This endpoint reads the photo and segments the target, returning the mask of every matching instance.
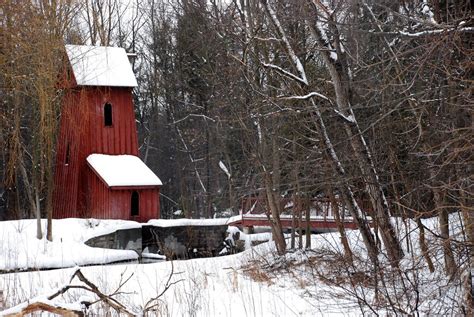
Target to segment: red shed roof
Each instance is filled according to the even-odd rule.
[[[109,188],[116,189],[121,189],[131,187],[135,188],[140,187],[146,188],[155,187],[162,185],[161,181],[154,173],[151,169],[149,169],[141,159],[133,155],[116,155],[92,154],[87,157],[87,163],[95,173]]]

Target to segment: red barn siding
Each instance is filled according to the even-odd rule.
[[[138,155],[138,142],[131,88],[117,87],[82,87],[67,90],[64,100],[58,138],[55,177],[55,186],[53,198],[53,216],[57,218],[78,217],[88,217],[118,219],[130,219],[130,198],[131,190],[111,190],[95,175],[87,165],[86,160],[87,156],[93,153],[116,155],[123,154]],[[159,217],[159,189],[138,189],[140,196],[140,214],[136,220],[146,220]],[[108,101],[112,106],[112,126],[108,127],[104,125],[103,107]],[[69,143],[69,165],[65,164],[66,154]]]
[[[138,190],[139,195],[140,199],[140,206],[139,215],[131,218],[137,221],[145,222],[151,219],[155,219],[160,218],[159,207],[159,189],[144,189],[142,190]],[[130,204],[130,198],[128,203]]]
[[[131,196],[134,189],[109,189],[90,168],[88,175],[88,185],[94,195],[90,196],[90,203],[88,209],[91,213],[85,217],[91,217],[105,219],[130,219],[143,222],[153,219],[159,218],[159,191],[157,188],[147,189],[140,189],[136,190],[139,194],[139,216],[131,217]]]
[[[78,193],[80,162],[79,155],[78,128],[74,126],[78,120],[78,114],[70,110],[72,106],[79,103],[80,97],[76,90],[68,90],[64,98],[64,102],[58,138],[57,149],[55,175],[55,185],[53,199],[53,216],[56,218],[77,217],[76,212],[78,208]],[[66,152],[68,143],[70,144],[70,161],[68,165],[65,165]]]

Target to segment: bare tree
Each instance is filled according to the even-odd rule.
[[[28,203],[28,212],[20,217],[35,215],[37,219],[37,237],[42,238],[40,218],[44,216],[48,217],[47,239],[52,240],[52,221],[53,157],[60,99],[57,83],[58,75],[62,66],[63,37],[71,25],[74,8],[70,0],[59,3],[46,1],[39,3],[24,3],[17,5],[10,3],[1,4],[6,17],[4,28],[7,45],[1,54],[5,63],[1,65],[6,85],[3,91],[8,98],[5,104],[5,120],[12,122],[11,129],[5,131],[8,146],[7,183],[10,188],[17,187],[21,179]],[[21,208],[20,192],[17,191],[17,207]],[[28,34],[22,31],[28,29]]]

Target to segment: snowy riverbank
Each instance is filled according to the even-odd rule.
[[[338,263],[329,261],[331,255],[341,251],[340,239],[337,232],[312,236],[312,249],[304,251],[291,251],[282,257],[277,256],[272,242],[264,243],[238,254],[228,256],[146,264],[138,263],[81,267],[81,272],[105,294],[118,293],[113,297],[139,316],[151,298],[155,297],[165,289],[168,280],[173,284],[159,299],[157,308],[161,314],[172,316],[342,316],[361,315],[361,309],[352,293],[354,291],[366,301],[365,311],[370,313],[369,306],[376,307],[381,299],[374,298],[371,286],[363,281],[351,288],[346,277],[358,276],[368,269],[359,263],[344,271],[337,273]],[[94,235],[118,228],[138,225],[132,222],[67,219],[55,221],[55,242],[36,241],[33,221],[28,220],[0,223],[2,243],[1,255],[3,267],[22,268],[29,261],[51,265],[55,263],[80,263],[125,258],[129,251],[95,249],[84,246],[82,242]],[[402,267],[407,269],[405,281],[417,282],[404,289],[397,279],[387,294],[395,297],[410,291],[418,295],[413,297],[400,297],[400,308],[408,311],[413,307],[425,314],[450,310],[462,301],[459,285],[454,285],[443,275],[441,245],[437,237],[437,222],[435,218],[422,221],[426,227],[426,237],[436,269],[436,273],[430,273],[424,262],[418,243],[419,233],[415,222],[396,220],[404,248],[413,248],[414,252],[403,260]],[[38,296],[49,294],[69,283],[77,267],[45,271],[0,274],[0,288],[4,294],[6,307],[14,306]],[[347,232],[351,248],[356,256],[363,259],[366,255],[357,230]],[[63,304],[77,304],[87,293],[82,290],[74,289],[57,298]],[[5,260],[12,248],[5,245],[17,243],[20,249],[27,252],[27,256],[19,254],[13,255],[16,259]],[[459,214],[452,214],[450,219],[453,230],[453,237],[459,238]],[[109,308],[97,304],[91,307],[92,312],[101,315]],[[382,313],[391,313],[388,308],[378,311]],[[386,262],[381,256],[381,262],[384,266]]]

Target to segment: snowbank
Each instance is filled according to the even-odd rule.
[[[371,289],[363,285],[356,285],[354,289],[344,283],[343,276],[333,274],[338,264],[330,261],[325,265],[311,266],[311,257],[320,256],[342,251],[339,233],[312,235],[312,250],[288,252],[284,257],[276,256],[274,242],[263,243],[238,254],[214,258],[206,258],[181,261],[166,261],[149,264],[124,264],[108,266],[91,266],[80,268],[84,275],[98,286],[103,293],[112,294],[122,285],[116,299],[139,315],[149,300],[162,292],[171,273],[171,282],[176,282],[160,299],[157,315],[178,316],[342,316],[362,315],[360,308],[350,293],[355,290],[363,295],[368,304],[377,303]],[[438,237],[437,219],[427,219],[422,221],[426,228],[425,234],[436,269],[436,273],[429,273],[419,247],[419,232],[415,222],[409,220],[393,219],[404,248],[410,247],[413,252],[402,261],[402,268],[408,268],[405,275],[418,283],[410,285],[408,290],[395,283],[388,291],[400,296],[400,307],[409,311],[410,305],[416,305],[420,315],[443,315],[462,301],[459,287],[452,285],[443,272],[442,244]],[[19,241],[28,254],[27,258],[32,262],[35,254],[44,257],[58,245],[68,245],[68,256],[75,257],[73,253],[77,252],[77,262],[82,261],[93,249],[81,245],[86,236],[109,230],[115,226],[137,226],[134,222],[95,221],[70,219],[55,221],[55,242],[50,244],[40,241],[34,238],[35,221],[5,222],[0,224],[2,243],[1,255],[10,250],[5,244],[14,244],[16,238],[35,242]],[[47,293],[68,284],[75,268],[48,271],[0,274],[0,290],[4,291],[7,307],[11,307],[27,300]],[[358,230],[350,230],[347,235],[352,251],[363,259],[367,256]],[[460,241],[460,216],[453,213],[450,217],[453,238]],[[81,297],[88,295],[81,290],[76,290],[63,297],[64,303],[78,303]],[[331,285],[318,279],[315,270],[319,270],[336,283]],[[403,302],[405,292],[417,292],[412,302]],[[92,313],[99,315],[107,315],[101,306],[94,305]],[[368,270],[357,265],[343,274],[360,273],[352,269]],[[252,240],[257,236],[241,234],[241,239]],[[255,263],[262,263],[272,269],[266,271]],[[376,311],[382,315],[391,314],[393,311]],[[73,233],[74,238],[66,239],[66,232]],[[102,249],[96,259],[106,256]],[[230,234],[236,233],[238,229],[230,227]],[[381,255],[381,263],[386,262]]]
[[[138,256],[136,252],[128,250],[122,250],[100,249],[87,246],[83,243],[93,237],[105,234],[121,229],[141,227],[140,224],[132,221],[110,220],[104,221],[92,219],[72,219],[53,220],[53,241],[49,242],[44,238],[40,240],[36,239],[36,220],[6,221],[0,223],[0,271],[60,268],[122,261],[137,260]],[[42,227],[45,231],[46,221],[42,219]]]

